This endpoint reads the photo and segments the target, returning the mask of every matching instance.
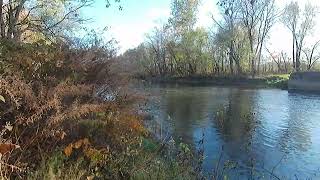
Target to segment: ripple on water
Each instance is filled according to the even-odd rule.
[[[206,169],[211,169],[215,167],[214,161],[220,154],[221,146],[224,146],[223,154],[225,160],[231,160],[236,162],[242,166],[236,169],[243,174],[247,173],[252,162],[258,168],[262,169],[262,167],[272,169],[275,165],[279,163],[275,171],[279,177],[295,178],[294,174],[298,174],[299,178],[304,179],[315,175],[320,166],[320,96],[295,94],[288,93],[287,91],[275,90],[245,90],[234,88],[192,87],[185,88],[177,87],[171,88],[156,88],[159,104],[152,108],[157,108],[158,117],[170,117],[169,125],[173,135],[176,139],[182,138],[192,145],[196,147],[203,130],[205,134],[205,152],[207,157],[205,161]]]

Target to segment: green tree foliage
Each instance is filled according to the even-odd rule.
[[[148,35],[146,46],[141,46],[135,50],[142,52],[139,54],[146,54],[142,57],[145,58],[142,67],[146,68],[145,70],[151,75],[155,76],[159,75],[163,76],[167,75],[178,76],[190,76],[200,74],[206,74],[210,72],[212,67],[207,66],[210,62],[210,56],[208,47],[209,39],[208,33],[205,29],[199,28],[194,28],[197,21],[197,10],[199,5],[199,1],[193,0],[184,1],[178,0],[173,0],[171,7],[171,16],[166,24],[156,27],[152,33]]]
[[[46,40],[55,41],[59,37],[60,39],[71,33],[78,29],[80,25],[87,21],[87,17],[82,16],[81,11],[82,9],[91,5],[96,1],[94,0],[7,0],[0,0],[0,38],[11,39],[17,41],[25,41],[34,42],[45,39]],[[109,1],[105,1],[108,8],[113,2],[119,4],[120,0]]]
[[[169,23],[171,24],[175,31],[176,35],[182,35],[187,32],[193,30],[194,26],[197,21],[197,15],[199,3],[199,0],[173,0],[171,6],[171,18],[169,19]]]
[[[141,64],[135,70],[136,74],[151,76],[177,76],[181,77],[192,76],[251,76],[262,75],[268,73],[288,73],[293,70],[290,67],[290,58],[283,52],[270,52],[266,46],[270,33],[271,28],[278,21],[281,14],[276,5],[274,0],[219,0],[217,4],[221,16],[218,20],[213,17],[212,28],[205,29],[197,27],[198,8],[201,1],[197,0],[171,0],[171,15],[168,21],[154,28],[152,32],[148,34],[145,42],[140,46],[125,54],[125,59],[129,59],[130,54],[135,55],[132,61],[136,64]],[[314,26],[315,8],[307,4],[305,12],[301,13],[294,3],[290,3],[285,9],[286,13],[282,15],[282,19],[293,33],[293,54],[292,65],[296,70],[299,63],[303,63],[302,68],[308,70],[317,65],[313,64],[318,61],[318,55],[317,51],[318,43],[311,47],[304,47],[305,42],[305,38],[310,32]],[[299,60],[304,58],[305,62]]]
[[[66,0],[68,1],[56,0],[51,1],[45,0],[13,0],[5,1],[1,0],[3,13],[0,17],[1,27],[1,37],[8,39],[13,39],[17,41],[23,41],[27,40],[36,41],[43,38],[47,37],[51,37],[51,38],[63,35],[67,29],[72,30],[75,24],[83,22],[84,20],[80,15],[80,9],[89,5],[94,1],[89,0],[81,1]]]

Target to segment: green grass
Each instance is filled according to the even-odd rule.
[[[139,144],[135,144],[128,143],[128,146],[124,149],[120,150],[116,150],[97,161],[84,155],[84,152],[81,148],[73,151],[72,155],[68,157],[64,154],[63,149],[66,147],[57,147],[55,153],[46,155],[38,167],[35,167],[35,171],[30,171],[28,175],[28,179],[64,179],[68,180],[85,179],[91,178],[96,179],[131,179],[136,180],[153,179],[155,178],[160,180],[173,179],[197,179],[189,154],[178,154],[185,158],[184,160],[188,159],[188,161],[183,161],[175,156],[170,155],[168,148],[162,145],[157,141],[150,137],[140,136],[141,140]],[[78,122],[79,124],[79,134],[76,134],[77,137],[88,137],[91,143],[104,144],[102,141],[107,139],[106,124],[99,120],[82,120]]]
[[[291,74],[278,74],[280,75],[276,74],[278,75],[270,75],[264,78],[265,79],[265,83],[267,87],[278,88],[283,89],[287,89],[288,87],[288,82],[290,75]]]
[[[135,149],[137,153],[134,155],[121,154],[116,154],[109,160],[100,164],[94,163],[88,159],[82,156],[75,156],[67,157],[61,149],[49,156],[45,157],[36,170],[29,173],[27,179],[53,179],[72,180],[92,178],[95,179],[129,179],[136,180],[155,179],[164,180],[168,179],[179,180],[197,179],[198,175],[195,171],[192,165],[192,160],[190,154],[184,154],[184,152],[180,151],[179,158],[175,156],[171,156],[167,153],[167,149],[162,146],[156,141],[150,138],[142,137],[141,146]]]
[[[49,179],[53,180],[57,179],[66,180],[75,180],[80,179],[86,177],[88,177],[88,170],[84,168],[84,161],[83,159],[79,159],[76,161],[67,163],[67,158],[61,151],[54,153],[51,157],[47,157],[47,159],[42,160],[42,161],[39,167],[36,171],[34,171],[29,174],[27,179],[33,180],[34,179]]]
[[[276,78],[287,80],[289,80],[290,74],[274,74],[272,75],[268,75],[267,78],[269,77],[270,79],[270,77],[273,78],[271,77]]]

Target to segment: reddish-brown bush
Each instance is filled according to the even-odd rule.
[[[2,44],[2,63],[0,67],[0,94],[4,101],[0,101],[0,150],[10,146],[20,148],[10,148],[4,153],[0,153],[0,165],[1,177],[23,177],[27,171],[35,168],[44,157],[60,148],[62,150],[69,145],[87,137],[91,145],[83,151],[87,157],[101,152],[115,154],[126,150],[129,144],[138,144],[137,136],[144,132],[140,119],[132,110],[126,108],[125,98],[121,98],[121,94],[115,82],[114,75],[109,76],[108,69],[110,57],[103,58],[100,51],[98,61],[93,50],[81,51],[82,56],[90,59],[81,60],[77,50],[61,49],[58,45],[20,44],[5,42]],[[114,98],[109,101],[103,101],[97,94],[97,87],[107,87]],[[103,151],[107,148],[111,151]]]

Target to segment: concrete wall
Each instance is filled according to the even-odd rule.
[[[316,91],[320,92],[320,72],[299,72],[295,73],[292,73],[288,82],[288,86],[289,90],[293,90],[312,91]]]

